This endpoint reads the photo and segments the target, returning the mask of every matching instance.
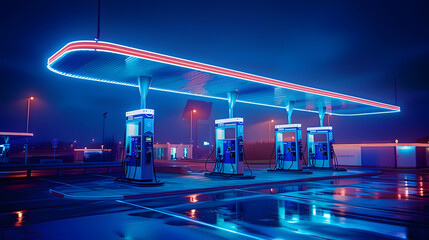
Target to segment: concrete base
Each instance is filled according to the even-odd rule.
[[[130,184],[115,181],[116,177],[107,175],[101,175],[94,176],[94,180],[83,179],[79,182],[79,178],[73,178],[73,182],[67,182],[63,185],[50,189],[50,193],[57,196],[70,199],[91,200],[124,199],[149,198],[176,195],[192,194],[204,192],[217,191],[262,186],[273,186],[279,184],[284,184],[319,180],[345,178],[377,175],[381,172],[374,170],[350,170],[346,172],[318,170],[313,170],[313,174],[293,174],[293,172],[287,174],[271,172],[267,172],[266,168],[252,171],[258,177],[254,179],[228,179],[213,177],[205,177],[203,173],[194,173],[185,175],[161,173],[156,175],[166,183],[155,188],[141,187],[137,187]],[[55,177],[55,181],[60,182],[64,180]]]
[[[164,182],[157,181],[159,182],[151,181],[143,181],[133,180],[122,178],[118,178],[114,181],[125,183],[127,183],[140,186],[160,186],[164,184]]]
[[[204,176],[207,177],[223,178],[226,179],[253,179],[256,177],[253,175],[235,174],[218,173],[214,172],[209,172],[211,173],[204,173]]]
[[[323,171],[347,171],[347,169],[346,168],[334,167],[336,168],[332,167],[328,167],[330,168],[324,167],[308,167],[304,169],[315,169]]]
[[[292,173],[308,174],[312,174],[314,172],[306,170],[305,171],[303,170],[284,169],[272,169],[268,168],[267,171],[270,172],[275,172]]]

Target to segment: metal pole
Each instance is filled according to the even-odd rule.
[[[320,126],[323,127],[323,122],[326,111],[326,107],[319,107],[319,114]]]
[[[102,139],[102,143],[104,146],[105,142],[105,134],[104,136],[105,130],[105,117],[103,114],[103,126]]]
[[[286,109],[288,117],[288,124],[292,124],[292,115],[294,108],[294,103],[296,102],[292,101],[288,101],[286,105]]]
[[[192,115],[193,111],[191,108],[191,112],[190,125],[190,142],[193,146],[193,141],[192,136],[193,138],[192,133],[192,125],[193,121],[192,120]]]
[[[102,133],[102,145],[105,145],[105,120],[107,117],[108,112],[104,112],[103,115],[103,124],[102,128],[103,126]]]
[[[26,130],[27,134],[29,130],[29,121],[30,105],[30,98],[27,98],[27,125]],[[28,137],[26,137],[25,150],[25,165],[27,165],[27,161],[28,147]]]
[[[96,41],[99,41],[100,37],[100,12],[101,4],[101,0],[99,0],[98,3],[98,17],[97,32]]]
[[[141,109],[146,109],[146,101],[149,89],[151,82],[151,77],[147,76],[139,76],[138,79],[139,88],[141,100]]]
[[[233,118],[233,111],[236,101],[236,100],[238,96],[238,92],[236,91],[232,91],[234,92],[228,92],[227,94],[229,109],[229,118]]]
[[[28,98],[27,101],[27,126],[26,131],[28,134],[29,130],[29,120],[30,106],[30,98]]]

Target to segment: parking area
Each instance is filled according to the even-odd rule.
[[[168,238],[181,239],[230,239],[234,238],[251,239],[356,239],[368,238],[399,239],[422,239],[428,234],[429,216],[428,190],[429,170],[422,170],[409,173],[397,171],[383,171],[381,175],[312,181],[248,187],[188,194],[120,200],[79,200],[56,197],[49,193],[48,189],[85,182],[97,181],[102,178],[114,178],[116,173],[107,173],[53,177],[42,177],[29,180],[24,178],[1,180],[0,185],[2,199],[0,207],[1,239],[92,239],[96,238],[115,239],[164,239]]]

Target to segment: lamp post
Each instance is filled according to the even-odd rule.
[[[192,137],[193,139],[192,132],[193,116],[193,113],[196,113],[196,109],[194,109],[191,111],[190,124],[190,142],[193,146],[193,141]]]
[[[268,141],[272,140],[271,139],[271,123],[274,123],[274,120],[273,119],[268,122],[269,123],[268,126],[269,126],[268,133]]]
[[[30,102],[35,99],[34,98],[32,95],[31,97],[27,98],[27,120],[26,131],[28,134],[29,130],[29,122],[30,106]],[[28,146],[28,137],[26,137],[25,152],[25,164],[27,164],[27,160]]]
[[[103,126],[102,133],[102,145],[105,145],[105,120],[107,117],[108,112],[104,112],[106,113],[103,113],[103,123],[102,128]]]

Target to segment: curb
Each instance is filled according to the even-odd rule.
[[[316,181],[323,180],[336,179],[349,178],[371,176],[381,175],[382,174],[381,170],[376,172],[356,174],[352,175],[332,176],[321,177],[307,178],[292,180],[288,180],[272,182],[266,182],[249,184],[245,184],[229,186],[223,186],[206,188],[190,189],[173,191],[152,193],[141,194],[131,195],[123,195],[101,196],[77,196],[63,193],[57,190],[49,189],[49,193],[60,198],[80,200],[116,200],[120,199],[125,200],[129,199],[146,198],[160,197],[178,195],[207,192],[233,189],[240,188],[255,187],[259,186],[276,185],[288,183],[294,183]]]
[[[49,193],[53,195],[58,197],[67,199],[84,200],[113,200],[124,199],[124,196],[122,195],[101,196],[90,196],[72,195],[63,193],[56,190],[50,189],[49,188]]]

